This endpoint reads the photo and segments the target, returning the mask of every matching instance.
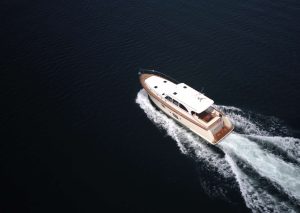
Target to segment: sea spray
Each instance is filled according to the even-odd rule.
[[[247,138],[239,134],[233,133],[226,138],[220,145],[225,152],[230,154],[232,153],[244,161],[255,169],[260,175],[281,186],[284,191],[290,196],[296,199],[296,200],[300,200],[300,168],[294,164],[283,161],[281,158],[260,148],[255,142],[251,141]]]
[[[260,124],[253,122],[250,117],[242,117],[243,111],[237,107],[216,106],[222,108],[233,121],[236,126],[240,129],[240,134],[233,133],[217,146],[225,153],[226,158],[216,152],[204,141],[197,136],[178,124],[161,112],[155,109],[150,102],[145,91],[141,90],[137,95],[136,102],[144,111],[149,119],[154,122],[157,126],[164,129],[176,142],[181,152],[192,157],[197,160],[207,164],[210,170],[216,171],[225,178],[235,177],[247,206],[254,211],[277,212],[287,211],[293,212],[295,208],[299,207],[299,180],[300,170],[298,166],[285,161],[279,157],[261,148],[258,144],[247,137],[260,135],[262,137],[268,137],[273,138],[268,132],[260,129]],[[236,164],[239,159],[243,160],[246,164],[257,170],[258,174],[274,182],[274,186],[278,186],[285,191],[281,192],[292,197],[294,202],[286,201],[286,199],[280,199],[280,196],[276,196],[259,186],[260,183],[252,177],[247,176]],[[299,140],[286,137],[285,138],[290,144],[296,146]],[[297,158],[297,152],[292,155]]]
[[[225,155],[225,158],[230,165],[238,183],[242,195],[248,208],[249,208],[254,212],[279,212],[277,213],[286,212],[296,212],[291,205],[286,202],[282,202],[276,197],[272,195],[267,191],[262,188],[258,181],[248,177],[237,165],[236,163],[230,155]]]

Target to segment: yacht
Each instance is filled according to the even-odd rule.
[[[234,127],[230,120],[221,111],[214,107],[213,100],[184,83],[180,83],[165,74],[152,70],[141,69],[139,73],[139,79],[142,86],[147,92],[149,97],[154,104],[166,114],[208,142],[214,145],[218,143],[228,135],[230,134]]]

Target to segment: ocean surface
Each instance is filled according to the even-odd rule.
[[[300,212],[300,74],[300,2],[296,0],[203,1],[199,0],[127,0],[37,1],[3,0],[0,4],[1,29],[0,38],[1,47],[0,72],[0,189],[0,212],[262,212]],[[154,108],[138,81],[138,68],[156,69],[204,93],[215,101],[215,105],[228,115],[236,127],[234,132],[216,147],[210,145]]]

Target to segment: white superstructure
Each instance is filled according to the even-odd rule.
[[[202,112],[212,105],[214,102],[213,100],[207,97],[203,94],[183,83],[176,84],[171,81],[162,78],[158,76],[152,76],[148,78],[145,81],[148,87],[154,90],[160,95],[164,97],[169,96],[174,100],[180,101],[189,111],[193,111],[197,113],[201,113]]]

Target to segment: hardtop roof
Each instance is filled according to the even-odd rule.
[[[197,112],[195,113],[200,113],[207,109],[209,107],[214,103],[214,101],[203,94],[192,88],[184,83],[182,83],[176,84],[170,81],[159,76],[154,76],[149,77],[146,81],[145,81],[148,86],[159,94],[165,97],[167,95],[171,97],[179,102],[192,111]]]

